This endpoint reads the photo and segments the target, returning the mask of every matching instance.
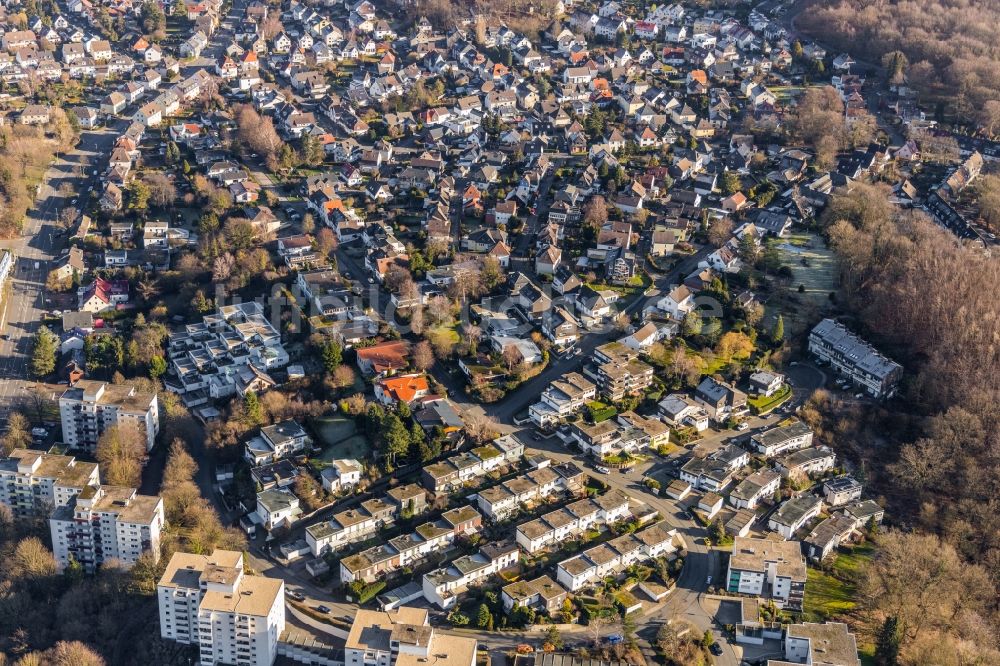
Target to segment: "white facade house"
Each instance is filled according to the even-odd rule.
[[[487,544],[481,547],[478,553],[457,558],[449,565],[430,572],[424,575],[422,581],[422,588],[424,596],[429,602],[445,610],[455,606],[461,591],[517,563],[520,551],[515,543],[508,542],[495,544]]]
[[[788,452],[812,446],[813,436],[813,430],[807,425],[799,420],[789,425],[772,428],[752,436],[750,442],[757,452],[767,457],[774,457]]]
[[[812,495],[803,495],[803,496],[787,500],[771,515],[768,521],[768,528],[777,532],[785,539],[792,539],[796,532],[819,514],[822,508],[822,502],[819,498]]]
[[[693,458],[684,464],[680,469],[679,478],[696,488],[713,492],[717,492],[729,485],[734,474],[749,463],[749,453],[732,444],[727,444],[704,458]]]
[[[338,459],[332,461],[329,467],[325,468],[321,474],[323,487],[327,492],[335,493],[352,488],[360,482],[363,469],[359,461],[352,459]]]
[[[589,549],[581,554],[560,562],[557,568],[557,581],[570,591],[575,592],[604,577],[618,572],[632,564],[673,552],[676,548],[675,542],[676,530],[667,528],[665,524],[659,523],[633,534],[626,534]]]
[[[245,446],[245,456],[249,462],[255,465],[267,464],[293,455],[302,451],[312,444],[312,440],[301,425],[293,420],[286,420],[275,424],[261,428],[260,433],[249,440]]]
[[[299,500],[296,496],[286,490],[280,489],[270,489],[258,493],[256,512],[266,530],[270,531],[282,527],[287,527],[294,523],[302,513]]]
[[[903,373],[902,366],[892,361],[877,351],[874,347],[851,332],[841,324],[831,319],[823,319],[809,334],[808,351],[821,361],[829,362],[831,366],[843,374],[869,394],[878,399],[893,397]]]
[[[629,516],[629,496],[618,490],[613,490],[602,496],[580,500],[518,526],[516,532],[516,541],[528,554],[533,553],[551,545],[562,543],[592,528],[610,525]]]
[[[413,664],[432,663],[436,666],[472,666],[476,663],[477,647],[476,639],[440,633],[429,624],[429,612],[425,609],[402,606],[390,611],[358,610],[345,642],[343,666],[409,666]]]
[[[676,320],[683,320],[687,314],[693,311],[696,306],[693,292],[686,286],[682,284],[676,287],[657,302],[657,308]]]
[[[142,554],[149,553],[157,560],[160,552],[160,536],[164,523],[164,507],[162,497],[139,495],[134,488],[98,485],[85,487],[71,503],[56,509],[49,519],[54,555],[58,569],[62,570],[74,560],[88,572],[94,572],[104,562],[116,560],[128,566],[134,564]]]
[[[59,400],[60,413],[64,443],[71,448],[82,449],[93,452],[102,433],[112,426],[135,428],[143,436],[146,449],[151,451],[159,430],[158,398],[156,394],[140,392],[134,385],[124,384],[116,385],[98,381],[80,380],[73,386],[65,390]]]
[[[767,594],[784,606],[801,610],[806,579],[806,563],[801,551],[801,544],[796,541],[776,541],[746,537],[735,537],[726,579],[726,588],[729,592],[759,596]]]
[[[245,574],[243,553],[216,549],[210,556],[175,552],[158,582],[157,591],[161,636],[166,639],[199,647],[199,665],[206,666],[221,664],[251,664],[255,666],[271,666],[278,656],[278,640],[285,627],[284,583],[281,579]]]
[[[572,372],[553,382],[543,391],[539,401],[529,407],[529,415],[533,423],[540,427],[548,427],[560,422],[584,406],[587,402],[595,399],[597,394],[597,386],[577,372]]]
[[[772,470],[761,470],[750,475],[740,482],[729,495],[729,503],[737,509],[755,509],[759,502],[773,496],[780,486],[781,475]]]

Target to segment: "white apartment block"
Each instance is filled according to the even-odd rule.
[[[855,635],[849,632],[848,625],[841,623],[803,623],[787,625],[783,643],[784,657],[783,663],[815,665],[848,666],[861,666]]]
[[[535,519],[519,525],[516,531],[516,542],[528,553],[534,553],[550,545],[562,543],[591,528],[611,524],[630,516],[629,497],[619,490],[612,490],[602,496],[580,500]]]
[[[205,316],[202,323],[186,325],[185,331],[172,334],[167,345],[172,376],[167,378],[166,384],[169,389],[180,394],[189,406],[202,404],[210,400],[241,394],[254,383],[257,375],[287,365],[289,357],[281,342],[281,336],[265,315],[264,307],[256,302],[246,302],[220,307],[217,313]]]
[[[71,504],[57,508],[49,520],[54,554],[59,571],[68,566],[71,560],[79,563],[88,573],[92,573],[105,561],[116,560],[128,566],[134,564],[142,554],[149,552],[158,560],[160,549],[160,537],[164,522],[164,507],[162,497],[139,495],[135,488],[101,485],[84,487]]]
[[[681,467],[679,475],[680,479],[699,489],[718,492],[729,485],[734,474],[749,463],[749,453],[734,445],[728,444],[704,458],[692,458]]]
[[[752,436],[750,442],[757,452],[767,457],[772,457],[811,446],[813,439],[813,432],[808,425],[800,421],[796,421],[790,425],[772,428]]]
[[[97,464],[79,461],[71,456],[54,455],[28,449],[14,449],[8,458],[0,459],[0,503],[8,506],[16,517],[23,517],[36,512],[48,513],[53,509],[69,505],[75,497],[87,487],[99,484],[99,472]]]
[[[69,447],[93,452],[102,433],[111,426],[134,427],[145,436],[146,450],[151,450],[159,430],[158,398],[155,393],[139,392],[134,385],[125,384],[117,385],[98,381],[80,380],[73,386],[65,390],[59,401],[63,440]]]
[[[806,564],[799,541],[777,541],[747,537],[735,537],[726,580],[726,588],[729,592],[774,598],[783,606],[801,610],[806,579]]]
[[[456,605],[459,595],[471,586],[517,563],[520,551],[516,544],[509,542],[494,544],[485,544],[476,554],[459,557],[450,564],[425,574],[422,580],[422,590],[427,601],[446,611]]]
[[[824,319],[816,325],[809,335],[808,346],[809,352],[821,360],[829,362],[833,367],[856,383],[872,396],[878,399],[892,397],[895,393],[903,373],[902,366],[884,356],[868,343],[854,334],[841,324],[831,319]]]
[[[529,407],[529,415],[533,423],[542,428],[554,425],[564,420],[584,406],[587,402],[595,399],[597,394],[597,386],[578,373],[573,372],[565,375],[560,379],[552,382],[543,392],[539,401]]]
[[[659,523],[633,534],[626,534],[589,549],[581,554],[560,562],[557,568],[557,581],[571,592],[575,592],[608,575],[614,575],[634,563],[658,557],[676,550],[675,542],[676,530],[667,528],[665,524]]]
[[[785,539],[792,539],[796,532],[819,514],[822,508],[822,500],[812,495],[803,495],[803,496],[787,500],[769,517],[768,528],[777,532]]]
[[[232,664],[243,666],[271,666],[277,657],[279,638],[285,627],[284,582],[279,579],[244,574],[243,553],[216,549],[210,556],[175,552],[157,586],[161,637],[184,644],[199,646],[201,665]]]
[[[737,509],[755,509],[759,502],[773,496],[780,486],[781,475],[772,470],[763,470],[751,474],[740,482],[729,495],[729,503]]]
[[[345,643],[344,666],[415,666],[419,664],[432,664],[436,666],[472,666],[476,663],[477,639],[455,636],[438,632],[429,623],[428,610],[403,606],[391,611],[358,610]]]

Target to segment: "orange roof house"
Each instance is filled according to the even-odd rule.
[[[708,82],[707,75],[705,71],[700,69],[696,69],[689,72],[688,77],[688,81],[696,81],[701,84],[707,86]]]
[[[380,379],[375,382],[374,389],[376,398],[385,405],[393,405],[400,402],[408,403],[429,394],[429,386],[426,376],[414,374]]]
[[[410,344],[405,341],[399,340],[381,342],[371,347],[356,349],[356,354],[358,367],[364,374],[382,376],[392,374],[407,367],[409,363]]]

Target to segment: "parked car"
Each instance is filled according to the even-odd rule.
[[[750,428],[749,423],[745,422],[741,422],[736,426],[736,430],[739,431],[744,431]]]
[[[31,429],[31,434],[35,437],[43,437],[47,436],[48,432],[45,428],[37,427]]]
[[[595,471],[602,474],[610,474],[611,470],[607,467],[603,466],[595,466]]]
[[[286,596],[301,602],[305,600],[305,596],[302,593],[288,589],[286,589]]]
[[[710,650],[713,655],[719,656],[723,654],[722,646],[717,642],[713,642],[711,646],[710,645]]]
[[[325,605],[320,605],[316,606],[316,611],[323,613],[327,613],[327,614],[331,612],[331,608]]]

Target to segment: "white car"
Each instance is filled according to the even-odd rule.
[[[595,466],[595,471],[602,474],[610,474],[611,470],[608,468],[604,466]]]
[[[31,434],[35,437],[43,437],[47,436],[48,432],[45,428],[40,427],[36,427],[31,430]]]
[[[751,426],[746,422],[741,422],[736,426],[736,430],[739,431],[743,431],[747,430]]]

